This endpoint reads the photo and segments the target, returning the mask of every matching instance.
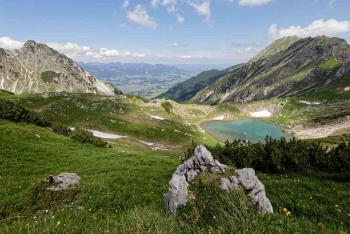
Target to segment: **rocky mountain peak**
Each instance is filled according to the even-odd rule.
[[[333,82],[346,76],[350,73],[350,46],[345,39],[333,37],[320,36],[304,38],[292,37],[287,37],[279,39],[263,50],[248,62],[237,69],[224,74],[212,84],[199,91],[192,99],[192,101],[202,103],[219,103],[227,101],[244,102],[266,99],[274,97],[286,97],[313,93]]]
[[[111,85],[103,82],[97,79],[78,65],[75,61],[44,44],[38,43],[32,40],[28,40],[21,49],[13,52],[5,51],[11,56],[7,56],[0,51],[0,89],[7,90],[16,93],[30,93],[53,92],[88,93],[92,93],[111,96],[120,92]]]

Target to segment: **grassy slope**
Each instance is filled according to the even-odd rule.
[[[10,96],[3,93],[2,97],[16,102],[38,113],[50,121],[68,126],[88,128],[125,135],[141,140],[169,144],[185,144],[193,140],[198,141],[203,140],[203,136],[196,127],[189,125],[185,125],[183,120],[174,114],[165,112],[163,108],[157,103],[152,103],[136,97],[127,97],[123,95],[116,96],[112,98],[104,97],[88,94],[51,94],[46,96],[39,94]],[[157,115],[162,116],[166,119],[162,121],[150,118],[150,115]]]
[[[146,151],[134,145],[129,152],[127,142],[119,142],[111,149],[101,149],[75,142],[68,138],[53,134],[49,130],[26,124],[17,124],[6,121],[0,121],[0,178],[0,218],[0,233],[8,233],[40,233],[44,232],[67,233],[99,233],[103,232],[120,233],[169,233],[200,232],[207,233],[211,230],[231,231],[230,227],[235,224],[230,220],[221,221],[217,226],[208,226],[198,227],[195,223],[195,217],[184,223],[173,218],[166,217],[163,210],[162,195],[167,189],[167,182],[179,162],[175,155]],[[298,175],[300,174],[286,176],[259,174],[277,214],[271,217],[248,216],[238,231],[259,233],[264,232],[319,232],[324,226],[324,231],[330,233],[350,228],[350,208],[349,175],[345,174],[324,174]],[[65,171],[77,172],[82,178],[81,189],[76,200],[59,203],[50,207],[49,203],[33,201],[31,193],[32,186],[51,174],[56,174]],[[293,214],[292,218],[286,218],[281,211],[286,206]],[[213,212],[218,215],[226,209],[218,207]],[[235,196],[227,199],[236,200]]]

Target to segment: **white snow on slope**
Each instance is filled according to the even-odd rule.
[[[270,117],[272,115],[269,111],[265,110],[261,110],[263,111],[253,112],[250,113],[251,117],[258,118],[263,118]]]
[[[154,115],[150,115],[151,118],[158,120],[165,120],[165,118],[158,116]]]
[[[224,115],[220,115],[222,116],[218,116],[214,118],[212,119],[214,120],[224,120]]]

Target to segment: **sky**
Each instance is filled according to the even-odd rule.
[[[345,0],[0,0],[0,47],[13,50],[21,48],[24,42],[30,39],[48,45],[74,59],[83,62],[138,62],[172,64],[228,64],[233,65],[247,61],[274,40],[286,36],[296,35],[302,37],[324,35],[341,37],[350,42],[350,0]]]

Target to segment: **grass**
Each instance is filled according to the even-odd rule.
[[[57,73],[53,71],[44,71],[46,72],[42,72],[41,75],[41,79],[47,83],[51,83],[54,82],[54,79],[59,77],[60,75],[60,73]]]
[[[191,216],[167,217],[164,212],[162,198],[168,187],[168,181],[180,161],[176,154],[148,151],[133,143],[132,148],[127,139],[115,143],[112,148],[100,148],[76,142],[69,138],[57,135],[47,129],[28,124],[0,121],[0,233],[117,233],[226,233],[234,231],[242,233],[311,233],[315,232],[332,233],[347,232],[350,228],[350,199],[350,174],[337,174],[322,173],[275,175],[258,173],[259,177],[266,186],[267,194],[275,208],[275,215],[263,216],[255,212],[242,193],[228,194],[212,187],[218,181],[201,185],[197,183],[190,187],[199,199],[185,207],[182,214]],[[65,194],[52,198],[48,193],[32,193],[41,188],[41,181],[49,175],[54,175],[63,172],[76,172],[82,177],[81,188],[77,191],[71,191],[74,195]],[[292,212],[292,217],[286,217],[281,210],[286,207]],[[239,207],[245,208],[241,214]],[[216,222],[213,216],[220,217]]]
[[[337,70],[341,65],[341,60],[340,62],[337,58],[333,57],[329,57],[331,58],[328,58],[321,62],[321,64],[319,66],[321,69],[322,70],[326,72],[333,72]]]
[[[35,94],[33,95],[6,96],[6,98],[22,105],[29,109],[38,113],[46,119],[54,123],[79,128],[95,129],[108,132],[113,132],[121,135],[125,135],[146,141],[154,141],[166,144],[185,144],[193,139],[198,142],[202,136],[195,127],[185,125],[181,119],[173,114],[165,112],[162,107],[152,106],[152,104],[136,97],[128,97],[121,95],[113,97],[105,97],[89,94]],[[152,111],[160,113],[167,118],[163,121],[159,121],[149,117]]]

